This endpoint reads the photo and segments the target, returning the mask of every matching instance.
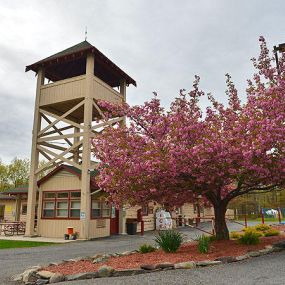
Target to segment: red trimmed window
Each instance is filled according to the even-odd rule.
[[[101,218],[110,218],[111,212],[111,207],[109,203],[108,203],[102,199],[98,199],[92,198],[91,205],[91,217],[92,219]]]
[[[68,191],[52,192],[48,192],[43,192],[42,216],[42,218],[47,218],[54,219],[58,218],[73,219],[80,219],[80,199],[81,195],[80,191]]]

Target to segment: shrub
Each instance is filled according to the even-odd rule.
[[[255,233],[259,237],[263,236],[263,233],[262,232],[255,229],[255,227],[249,227],[245,229],[244,233]]]
[[[200,253],[208,253],[209,249],[210,241],[211,243],[211,238],[208,236],[202,235],[197,238],[198,242],[198,249]]]
[[[161,248],[166,252],[170,252],[172,253],[177,251],[180,247],[183,241],[183,236],[180,232],[173,230],[166,230],[164,231],[160,231],[156,237],[155,236],[155,241],[159,246]]]
[[[257,231],[264,232],[269,230],[272,229],[269,225],[264,224],[260,224],[258,225],[257,225],[254,227]]]
[[[237,232],[234,231],[230,233],[230,238],[233,239],[239,239],[241,236],[241,234]]]
[[[259,243],[259,241],[260,233],[254,230],[250,229],[251,230],[246,230],[245,233],[237,240],[242,244],[251,245],[255,245]]]
[[[280,231],[272,228],[264,232],[264,236],[267,237],[272,236],[276,236],[280,235]]]
[[[145,244],[141,245],[139,248],[139,252],[142,253],[146,253],[153,252],[157,249],[151,245]]]

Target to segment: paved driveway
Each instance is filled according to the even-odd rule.
[[[93,255],[103,253],[109,253],[122,252],[128,250],[138,249],[139,246],[144,243],[153,243],[154,232],[147,232],[144,237],[138,236],[130,236],[126,235],[120,236],[115,236],[102,239],[98,239],[93,241],[86,241],[63,244],[45,247],[11,249],[0,250],[0,285],[11,284],[8,280],[14,274],[22,272],[25,269],[30,266],[68,259],[83,256]],[[194,229],[186,227],[181,230],[186,236],[186,239],[195,238],[202,233]],[[232,230],[242,229],[242,226],[230,223],[228,227]],[[205,223],[203,227],[204,228],[209,230],[210,225]]]

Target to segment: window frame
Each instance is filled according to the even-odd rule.
[[[91,197],[91,210],[90,217],[92,220],[101,219],[111,219],[111,206],[112,206],[110,203],[108,208],[103,208],[104,203],[106,203],[106,200],[103,198],[96,198]],[[100,211],[100,215],[96,217],[93,216],[93,212],[92,203],[94,201],[99,202],[100,208],[99,207]],[[105,209],[109,209],[109,214],[110,215],[106,216],[101,215],[103,214],[103,210],[107,210]]]
[[[142,205],[141,210],[142,217],[143,216],[148,216],[149,214],[149,206],[147,203],[146,205]]]
[[[81,194],[80,196],[80,197],[71,197],[71,193],[75,192],[79,192],[81,193],[81,189],[76,189],[74,190],[60,190],[56,191],[54,190],[42,191],[42,198],[41,219],[54,220],[80,220],[80,215],[79,213],[79,217],[71,217],[70,212],[71,214],[71,202],[74,201],[79,201],[81,206]],[[57,210],[58,210],[57,206],[58,202],[67,202],[67,216],[63,217],[58,217],[57,214]],[[44,214],[44,206],[45,202],[53,202],[54,206],[53,210],[54,212],[53,217],[45,217]],[[68,193],[68,194],[67,198],[58,198],[58,193]],[[50,193],[54,194],[54,198],[45,198],[45,194],[47,194]]]
[[[27,214],[27,203],[25,203],[21,205],[21,215],[26,216]],[[25,211],[22,210],[26,209],[25,210]]]

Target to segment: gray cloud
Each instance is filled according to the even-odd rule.
[[[246,79],[252,74],[253,70],[249,59],[258,54],[258,38],[261,34],[266,37],[269,47],[285,41],[285,20],[284,16],[285,4],[282,0],[269,1],[263,0],[206,0],[202,1],[186,0],[136,1],[126,0],[52,1],[17,1],[0,1],[0,77],[0,157],[7,162],[15,156],[29,157],[35,88],[35,78],[32,72],[24,73],[25,66],[84,40],[84,28],[88,25],[88,40],[109,57],[137,81],[138,87],[128,88],[128,103],[139,104],[152,97],[152,91],[157,91],[165,107],[177,95],[180,88],[190,89],[195,74],[201,75],[201,88],[214,93],[219,100],[225,102],[224,90],[225,86],[224,74],[228,72],[232,75],[243,100]]]

